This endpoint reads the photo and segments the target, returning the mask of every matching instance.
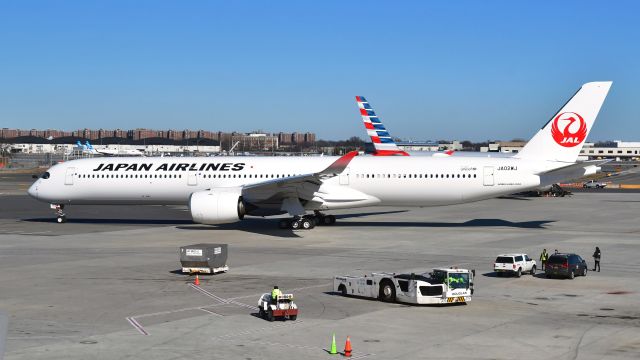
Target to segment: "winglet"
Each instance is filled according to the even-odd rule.
[[[330,165],[325,169],[318,173],[320,175],[336,175],[342,173],[346,168],[354,157],[358,155],[358,151],[352,151],[342,156]]]

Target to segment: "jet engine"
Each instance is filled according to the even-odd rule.
[[[242,190],[239,188],[215,188],[210,190],[193,193],[190,197],[189,206],[193,221],[198,223],[207,224],[219,224],[230,223],[242,220],[246,212],[242,197]]]

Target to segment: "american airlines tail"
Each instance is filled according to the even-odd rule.
[[[375,113],[367,101],[363,96],[356,96],[356,100],[367,132],[371,139],[376,151],[373,155],[382,156],[397,155],[408,156],[409,154],[398,147],[389,134],[380,119]]]
[[[537,133],[514,158],[536,161],[543,161],[567,163],[572,163],[576,162],[581,149],[592,127],[611,86],[611,81],[593,82],[584,84],[576,93]]]

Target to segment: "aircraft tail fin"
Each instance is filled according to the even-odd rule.
[[[86,142],[86,146],[89,150],[93,150],[94,149],[93,147],[88,140]]]
[[[408,156],[409,154],[399,148],[390,135],[381,121],[365,98],[362,96],[356,96],[356,100],[367,132],[370,137],[375,148],[375,153],[372,155],[382,156],[397,155]]]
[[[514,158],[535,160],[554,161],[572,163],[576,161],[584,143],[593,125],[612,84],[611,80],[602,82],[592,82],[584,84],[565,105],[563,105],[560,109],[524,147]]]

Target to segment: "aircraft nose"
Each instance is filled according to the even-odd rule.
[[[37,194],[38,194],[37,182],[33,184],[32,184],[28,190],[29,191],[27,191],[30,196],[36,199],[38,198]]]

